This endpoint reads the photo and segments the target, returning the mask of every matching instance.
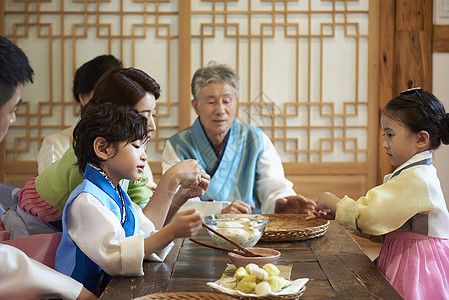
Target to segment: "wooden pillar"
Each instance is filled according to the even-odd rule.
[[[395,92],[394,89],[394,40],[395,32],[394,28],[395,24],[395,4],[396,0],[382,0],[380,7],[380,20],[379,24],[380,28],[379,49],[380,60],[379,67],[379,119],[380,117],[380,111],[393,96]],[[382,145],[383,141],[383,133],[378,119],[379,128],[378,159],[378,184],[382,182],[384,175],[390,173],[392,169],[392,167]]]
[[[191,71],[191,0],[183,0],[178,2],[179,8],[178,28],[179,42],[179,79],[178,77],[179,85],[178,90],[179,112],[179,120],[178,129],[183,130],[191,125],[190,115],[191,107],[190,101],[191,103],[190,81],[192,76]]]
[[[381,0],[380,25],[380,58],[379,83],[379,110],[381,110],[390,99],[405,89],[413,87],[422,87],[428,90],[432,90],[432,32],[433,24],[432,20],[433,0]],[[395,167],[391,166],[389,161],[382,146],[383,141],[382,132],[379,124],[379,159],[378,180],[381,184],[384,175],[390,173]]]
[[[6,153],[6,149],[5,142],[0,142],[0,183],[6,182],[5,181],[5,169]],[[0,1],[0,35],[4,35],[5,33],[5,14],[4,1]]]
[[[0,1],[0,35],[4,35],[5,33],[5,5],[4,1]]]
[[[432,30],[433,26],[432,17],[432,11],[433,5],[432,0],[396,0],[395,29],[395,82],[395,90],[396,94],[405,89],[419,86],[432,91]]]

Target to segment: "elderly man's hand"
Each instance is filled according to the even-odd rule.
[[[275,209],[275,213],[293,213],[308,214],[313,211],[314,207],[316,205],[314,201],[308,199],[301,195],[297,195],[295,196],[289,196],[284,198],[280,198],[276,200]]]
[[[221,210],[221,213],[224,214],[251,214],[253,209],[256,207],[254,205],[250,205],[240,200],[234,200],[229,206]]]

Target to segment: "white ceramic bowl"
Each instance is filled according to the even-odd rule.
[[[270,219],[266,216],[255,214],[212,214],[214,215],[209,215],[204,218],[204,222],[212,228],[227,237],[244,247],[253,247],[260,239]],[[214,233],[208,230],[211,237],[216,245],[229,249],[237,248]]]

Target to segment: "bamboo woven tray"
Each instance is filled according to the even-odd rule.
[[[271,242],[284,241],[297,241],[315,238],[324,235],[328,228],[330,223],[329,220],[318,219],[312,220],[306,220],[307,215],[295,214],[263,214],[269,217],[269,222],[260,240],[261,241]]]
[[[219,293],[201,292],[169,292],[167,293],[155,293],[136,298],[133,300],[191,300],[202,299],[213,300],[232,300],[236,299],[231,296]]]

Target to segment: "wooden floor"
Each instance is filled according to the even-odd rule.
[[[353,234],[350,234],[351,236],[358,244],[363,251],[372,261],[378,257],[382,243],[376,243],[372,242],[368,239],[362,238]]]

